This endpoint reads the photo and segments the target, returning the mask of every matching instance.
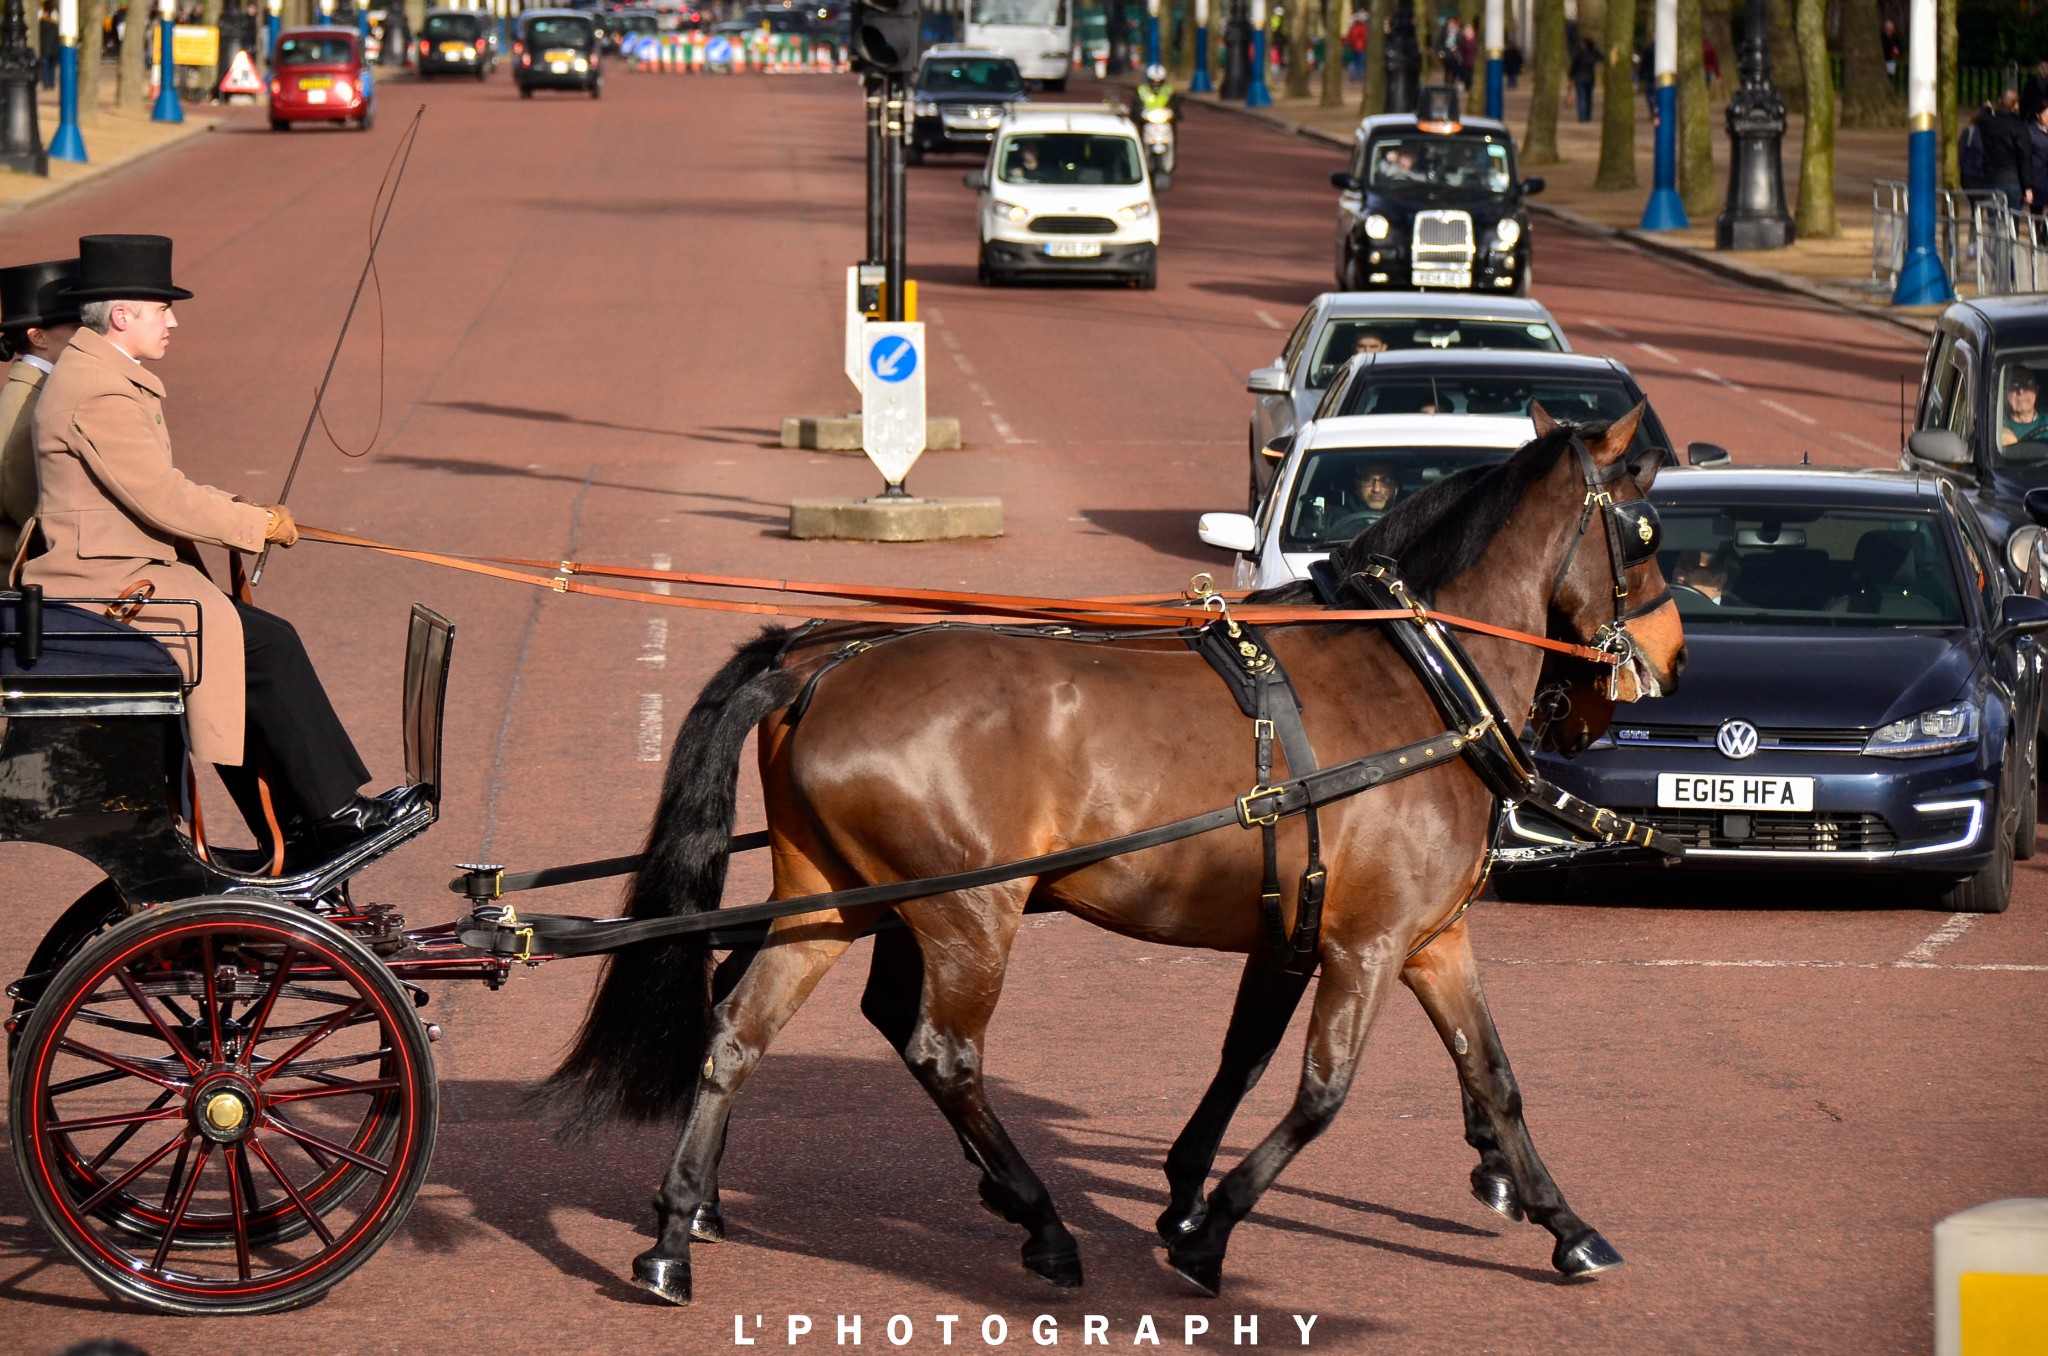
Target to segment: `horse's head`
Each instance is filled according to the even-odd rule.
[[[1686,658],[1682,626],[1656,555],[1662,532],[1656,514],[1646,499],[1663,454],[1654,449],[1627,456],[1644,407],[1639,406],[1601,430],[1574,433],[1571,453],[1560,458],[1559,471],[1578,503],[1551,592],[1552,632],[1557,638],[1577,641],[1618,656],[1604,694],[1609,701],[1630,701],[1674,692]],[[1539,438],[1560,427],[1538,404],[1531,412]],[[1581,717],[1587,728],[1606,725],[1596,710]]]

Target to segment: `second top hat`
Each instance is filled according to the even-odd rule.
[[[63,294],[78,282],[79,259],[47,261],[0,269],[0,330],[17,332],[33,327],[48,327],[79,321],[78,302],[64,298]]]
[[[109,300],[156,300],[169,302],[191,298],[194,294],[175,285],[171,279],[172,239],[163,235],[89,235],[79,239],[79,274],[77,285],[63,294],[64,299],[75,303]]]

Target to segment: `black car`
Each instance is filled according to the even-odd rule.
[[[2014,297],[1958,302],[1941,315],[1923,370],[1912,433],[1899,461],[1902,468],[1950,477],[1963,489],[1999,548],[1998,553],[2017,583],[2043,569],[2033,558],[2044,529],[2030,521],[2022,504],[2028,492],[2048,487],[2048,362],[2048,300]]]
[[[514,77],[521,96],[530,99],[538,88],[569,89],[588,93],[593,98],[601,97],[601,36],[591,15],[576,10],[531,10],[520,16]]]
[[[1025,85],[1015,60],[999,53],[944,48],[928,51],[922,59],[913,86],[913,127],[908,159],[917,164],[926,154],[958,151],[985,154],[1008,107],[1025,99]]]
[[[661,17],[656,10],[643,8],[631,8],[612,11],[605,16],[603,27],[606,52],[617,54],[628,37],[657,37],[662,30]]]
[[[492,20],[476,10],[434,9],[425,13],[418,35],[416,50],[416,72],[421,79],[444,74],[468,75],[480,81],[486,78],[495,60],[490,31]]]
[[[1544,188],[1541,178],[1518,179],[1512,137],[1503,123],[1486,119],[1442,120],[1390,114],[1364,118],[1355,134],[1350,167],[1330,175],[1340,192],[1335,235],[1335,272],[1338,289],[1352,291],[1445,288],[1528,296],[1531,280],[1530,234],[1526,198]]]
[[[1575,760],[1538,753],[1543,774],[1564,789],[1677,838],[1688,850],[1679,872],[1849,873],[1922,885],[1928,903],[1953,911],[2002,912],[2010,902],[2014,859],[2034,855],[2039,760],[2033,733],[2042,696],[2036,632],[2048,627],[2048,602],[2010,589],[1991,539],[1964,495],[1950,481],[1923,475],[1785,468],[1660,471],[1648,495],[1662,520],[1659,558],[1684,624],[1689,659],[1677,692],[1617,708],[1611,728]],[[1498,888],[1507,899],[1560,898],[1573,878],[1556,864],[1595,857],[1566,845],[1569,835],[1523,807],[1508,815]]]

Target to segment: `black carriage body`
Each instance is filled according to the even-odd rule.
[[[1519,180],[1512,138],[1504,124],[1483,118],[1437,124],[1402,114],[1365,118],[1355,134],[1349,167],[1330,176],[1339,193],[1335,256],[1337,286],[1346,291],[1442,289],[1527,296],[1532,275],[1527,197],[1542,189],[1542,179]]]

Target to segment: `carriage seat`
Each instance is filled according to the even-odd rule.
[[[21,594],[0,592],[0,712],[9,716],[174,715],[184,712],[184,680],[177,661],[160,642],[92,608],[47,601],[43,604],[41,652],[33,664],[24,663],[16,639],[22,631]]]

